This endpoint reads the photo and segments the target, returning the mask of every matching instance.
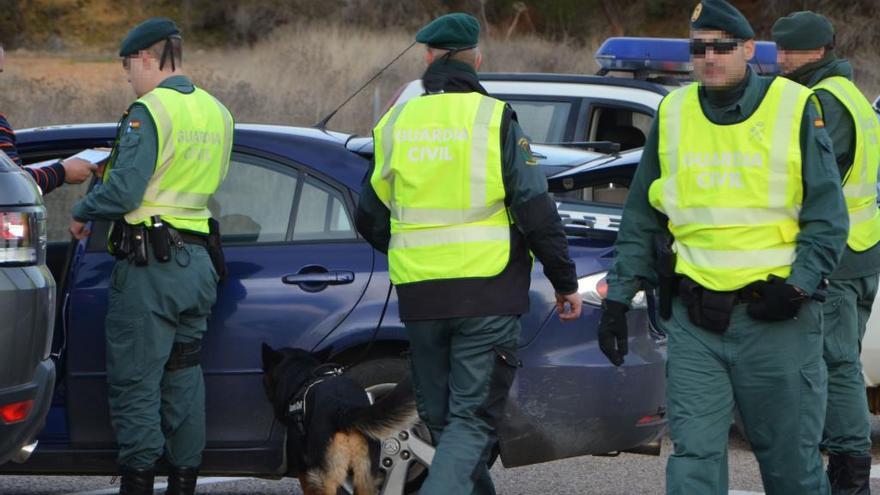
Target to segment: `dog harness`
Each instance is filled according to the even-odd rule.
[[[345,370],[340,365],[333,363],[327,363],[319,366],[312,371],[313,377],[297,390],[288,404],[287,418],[295,427],[299,436],[304,436],[306,432],[305,426],[307,422],[306,418],[308,410],[308,396],[312,388],[329,378],[341,376]]]

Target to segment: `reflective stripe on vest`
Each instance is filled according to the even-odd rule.
[[[504,204],[505,194],[502,175],[500,131],[504,102],[475,93],[449,93],[419,97],[392,108],[374,128],[375,167],[370,182],[379,198],[391,211],[391,238],[389,248],[389,269],[392,282],[398,285],[429,280],[498,276],[506,266],[510,255],[510,218]]]
[[[771,274],[787,278],[795,255],[795,243],[799,230],[799,216],[803,195],[801,168],[800,132],[804,108],[811,94],[808,89],[779,77],[770,86],[761,104],[749,118],[738,124],[716,125],[705,116],[700,105],[697,83],[675,90],[662,101],[659,113],[659,131],[658,152],[662,175],[649,187],[649,200],[655,208],[667,215],[677,257],[676,271],[713,290],[726,291],[739,289],[756,280],[764,280]]]
[[[855,85],[845,77],[835,76],[822,80],[812,90],[826,90],[842,103],[852,117],[855,129],[854,158],[849,171],[843,182],[843,191],[849,213],[850,229],[847,243],[850,248],[856,251],[865,251],[880,242],[880,211],[877,207],[877,177],[880,166],[880,125],[871,105]]]
[[[138,100],[149,112],[156,126],[158,141],[157,165],[149,182],[140,206],[124,216],[129,224],[151,223],[150,217],[158,215],[165,221],[180,229],[208,233],[207,219],[212,215],[208,209],[209,198],[216,192],[226,175],[232,147],[234,122],[229,111],[210,94],[198,88],[192,93],[186,94],[167,88],[157,88]]]

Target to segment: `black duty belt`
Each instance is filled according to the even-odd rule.
[[[208,247],[208,237],[189,233],[176,230],[176,229],[169,227],[169,232],[172,232],[172,237],[175,232],[184,243],[196,245],[204,247]]]
[[[714,294],[723,297],[729,297],[733,298],[734,304],[745,304],[759,299],[759,295],[750,284],[740,289],[732,291],[717,291],[703,287],[698,283],[687,277],[681,277],[678,286],[678,296],[686,300],[688,299],[688,295],[692,293],[695,289]]]

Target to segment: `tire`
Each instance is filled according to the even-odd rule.
[[[357,364],[348,370],[347,375],[365,388],[370,396],[371,401],[375,401],[394,387],[400,379],[410,374],[409,366],[406,359],[398,357],[381,357]],[[422,463],[416,462],[415,455],[413,460],[409,461],[403,490],[387,488],[383,480],[383,488],[380,495],[400,495],[417,493],[428,474],[428,467]],[[429,444],[433,456],[433,441],[427,427],[419,421],[409,432],[414,438],[407,440],[411,442],[418,442],[422,445]],[[401,437],[386,439],[383,443],[383,451],[380,457],[380,469],[385,473],[389,473],[382,463],[386,461],[401,462],[399,455],[387,456],[384,449],[386,442],[396,443],[401,442],[405,449],[407,438]]]

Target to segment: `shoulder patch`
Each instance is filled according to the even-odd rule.
[[[825,127],[824,120],[820,118],[816,118],[813,123],[815,128],[823,128]]]
[[[141,125],[140,121],[136,119],[132,119],[129,123],[126,132],[138,131]]]
[[[527,165],[535,165],[538,163],[531,151],[530,145],[528,139],[522,136],[518,141],[517,145],[522,151]]]

